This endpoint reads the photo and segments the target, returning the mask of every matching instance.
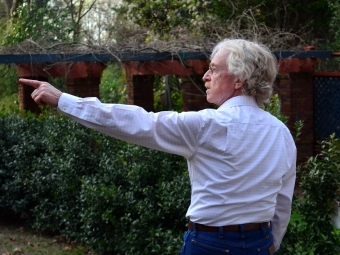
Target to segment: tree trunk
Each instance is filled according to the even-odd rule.
[[[18,8],[19,4],[22,4],[23,2],[23,0],[5,0],[6,8],[7,17],[9,18],[11,17],[13,12]]]

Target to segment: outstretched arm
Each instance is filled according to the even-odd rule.
[[[54,87],[50,84],[46,82],[35,80],[26,79],[20,78],[19,83],[33,87],[35,89],[31,95],[33,100],[38,104],[41,105],[47,105],[51,106],[55,108],[58,106],[58,102],[62,92]]]

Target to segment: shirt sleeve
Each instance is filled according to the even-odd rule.
[[[296,153],[297,153],[295,144],[288,129],[285,135],[286,145],[286,154],[288,170],[286,174],[284,175],[282,183],[282,187],[277,196],[277,201],[276,205],[275,212],[272,222],[272,231],[274,239],[274,245],[276,250],[278,250],[281,244],[283,238],[286,232],[289,222],[291,214],[292,200],[293,196],[296,177]]]
[[[188,158],[192,156],[196,149],[197,145],[197,138],[203,125],[202,115],[196,112],[180,113],[169,111],[165,111],[157,113],[149,112],[140,107],[134,105],[108,104],[101,103],[98,99],[93,97],[87,98],[81,98],[63,93],[58,102],[58,111],[83,125],[115,138],[149,148],[158,150],[182,156]]]

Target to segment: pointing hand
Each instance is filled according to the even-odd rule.
[[[41,105],[49,105],[55,108],[58,106],[58,102],[62,92],[54,87],[50,84],[46,82],[42,81],[19,78],[19,83],[33,87],[35,89],[31,95],[33,100],[38,104]]]

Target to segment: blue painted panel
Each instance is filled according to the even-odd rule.
[[[151,53],[129,52],[126,53],[112,54],[0,54],[0,63],[42,63],[65,62],[111,62],[144,61],[156,61],[178,59],[186,60],[195,59],[209,59],[209,53],[195,52],[179,52],[175,54],[170,52]]]
[[[336,137],[340,138],[340,77],[314,77],[314,138],[318,140],[327,139],[332,133],[336,133]]]
[[[275,55],[277,59],[292,58],[302,58],[300,59],[309,58],[332,58],[332,51],[316,50],[312,50],[310,51],[278,51],[274,52],[274,56]]]

